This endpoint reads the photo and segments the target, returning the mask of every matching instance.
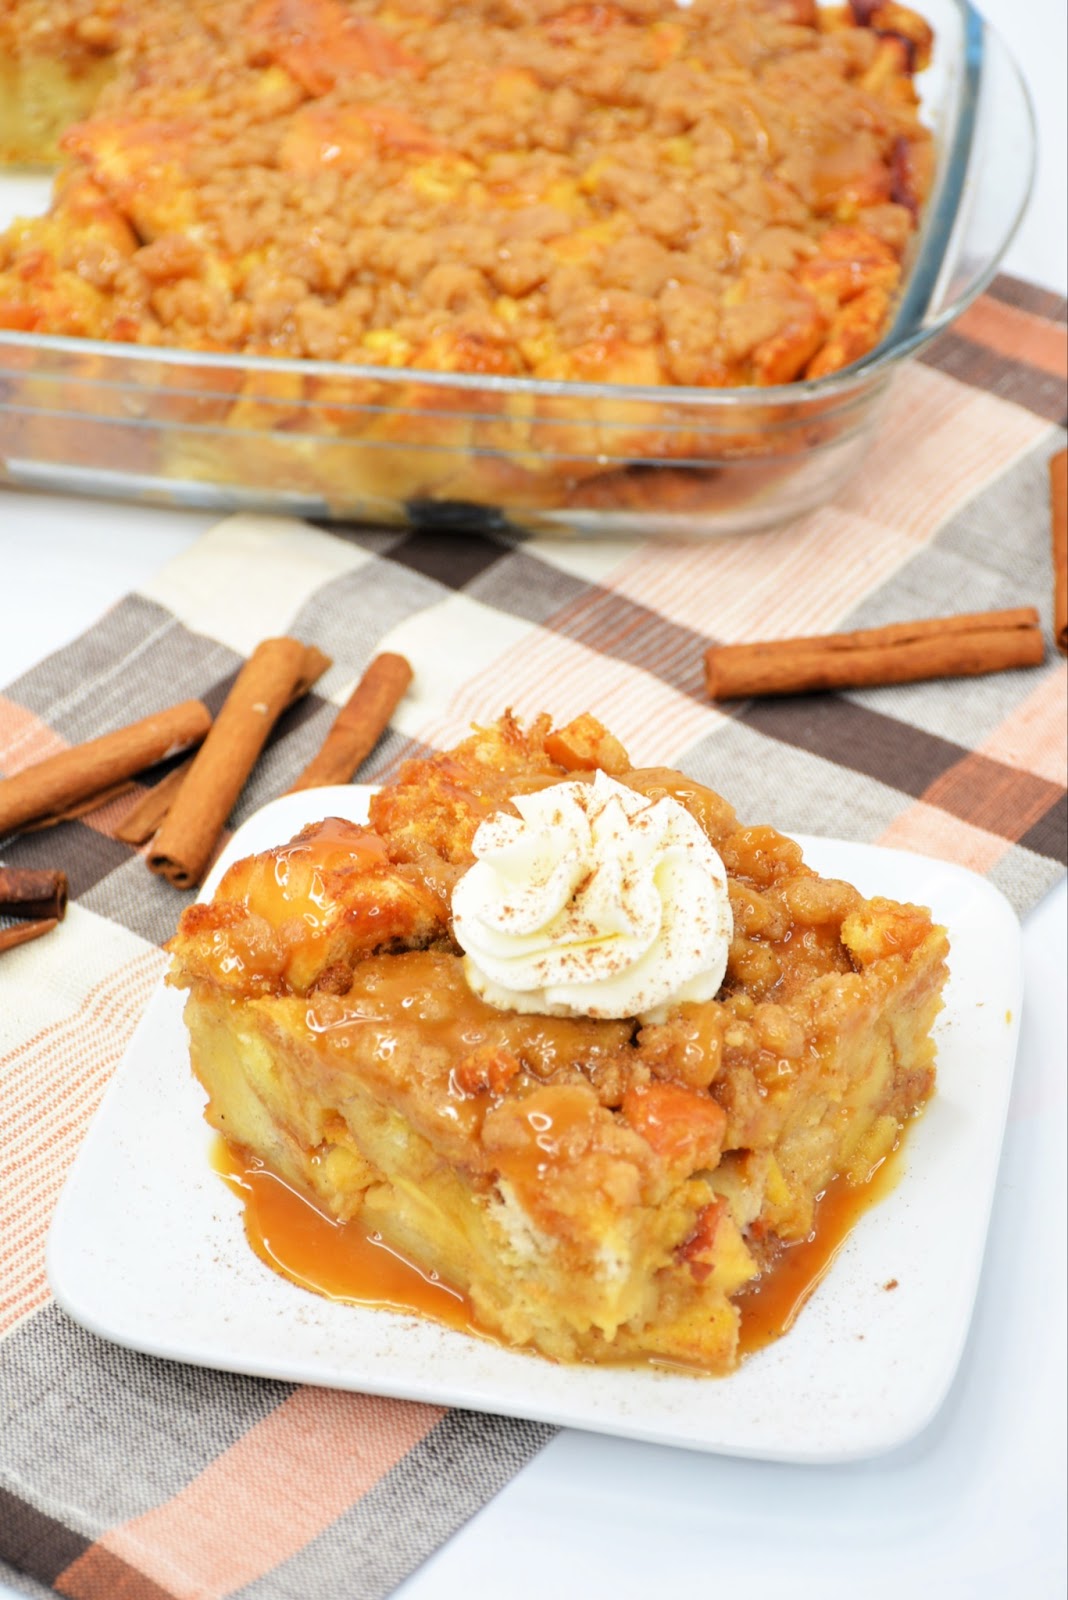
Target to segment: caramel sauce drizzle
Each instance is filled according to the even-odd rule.
[[[356,1220],[340,1223],[321,1211],[309,1198],[293,1189],[255,1157],[217,1136],[212,1145],[212,1165],[243,1203],[245,1232],[252,1250],[267,1265],[301,1287],[332,1299],[431,1318],[452,1328],[479,1333],[466,1297],[434,1276],[423,1272]]]
[[[335,1300],[429,1318],[455,1330],[495,1338],[477,1323],[467,1297],[435,1276],[429,1275],[364,1228],[358,1218],[342,1224],[328,1216],[304,1195],[294,1190],[253,1156],[217,1137],[212,1147],[212,1165],[243,1203],[245,1232],[252,1250],[265,1264],[299,1286]],[[769,1270],[736,1298],[741,1316],[739,1355],[745,1358],[786,1334],[828,1271],[859,1218],[895,1186],[901,1169],[895,1155],[884,1161],[864,1185],[855,1186],[835,1178],[818,1202],[815,1226],[808,1239],[783,1247]]]
[[[772,1265],[735,1298],[741,1315],[739,1351],[743,1358],[770,1344],[788,1332],[827,1273],[860,1218],[893,1190],[900,1176],[899,1147],[880,1163],[864,1184],[854,1185],[839,1177],[832,1180],[817,1203],[814,1229],[806,1239],[782,1247]]]

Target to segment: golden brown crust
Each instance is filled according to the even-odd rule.
[[[373,831],[333,817],[303,830],[290,844],[240,861],[228,870],[210,904],[195,904],[184,911],[172,945],[186,982],[205,980],[238,996],[324,992],[344,993],[351,982],[353,964],[378,949],[423,947],[445,935],[449,907],[414,867],[390,864],[382,839]]]
[[[835,368],[871,344],[883,325],[925,186],[930,137],[919,121],[912,73],[921,56],[921,20],[896,5],[859,16],[771,0],[523,5],[474,0],[460,10],[435,0],[385,5],[366,0],[158,0],[149,7],[13,0],[42,59],[67,60],[75,49],[112,61],[115,74],[96,111],[64,137],[66,175],[48,219],[15,227],[0,247],[0,324],[108,338],[429,370],[646,385],[776,384]],[[69,197],[89,183],[135,248],[104,249]],[[384,416],[369,425],[375,440],[412,443],[410,419]],[[587,456],[599,430],[575,424],[563,429],[558,448]]]
[[[805,0],[627,0],[626,5],[425,0],[60,0],[0,0],[0,153],[24,155],[36,128],[48,154],[64,127],[61,171],[49,215],[13,225],[0,239],[0,329],[236,354],[231,367],[145,369],[145,407],[162,425],[134,427],[108,409],[109,388],[71,391],[70,410],[87,410],[88,428],[28,409],[11,420],[20,454],[39,462],[313,495],[336,515],[417,520],[426,501],[488,505],[529,527],[564,512],[592,521],[642,516],[642,532],[740,515],[762,523],[813,498],[805,462],[819,446],[824,473],[849,459],[855,407],[826,414],[811,396],[709,412],[699,399],[672,410],[673,387],[717,391],[828,376],[869,352],[886,330],[933,174],[932,137],[920,120],[914,78],[930,51],[925,22],[896,4],[819,8]],[[311,358],[327,371],[266,372],[240,356]],[[114,377],[111,354],[67,359],[71,378]],[[549,380],[533,392],[463,387],[479,377]],[[568,390],[576,382],[606,386],[596,403]],[[459,386],[427,381],[421,374],[462,375]],[[335,362],[382,372],[356,378]]]

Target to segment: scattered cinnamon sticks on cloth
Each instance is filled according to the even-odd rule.
[[[68,881],[65,873],[59,870],[23,868],[0,866],[0,916],[63,920],[66,911],[68,896]]]
[[[52,931],[65,916],[68,897],[68,882],[65,873],[59,870],[20,868],[0,866],[0,917],[21,919],[0,928],[0,952],[28,943]]]
[[[1028,606],[1008,610],[927,619],[844,633],[711,647],[705,654],[706,688],[714,701],[772,695],[783,695],[904,683],[939,677],[971,676],[1013,668],[1040,665],[1046,654],[1037,611]]]
[[[150,869],[181,889],[196,886],[203,876],[225,823],[278,717],[314,684],[332,662],[322,652],[295,639],[283,637],[263,640],[245,663],[157,831],[148,859]]]
[[[1068,450],[1061,450],[1052,456],[1049,464],[1051,499],[1052,552],[1054,575],[1054,635],[1057,649],[1068,655]]]
[[[211,724],[211,714],[199,700],[189,700],[150,715],[134,723],[50,757],[0,781],[0,834],[36,827],[49,826],[82,813],[123,791],[137,773],[203,740]]]
[[[115,830],[115,837],[123,842],[139,847],[147,843],[160,827],[191,766],[191,759],[183,762],[169,772],[154,785],[131,807]]]
[[[263,640],[240,670],[215,721],[201,701],[187,701],[37,763],[0,782],[0,833],[31,830],[77,816],[134,787],[134,775],[190,747],[200,746],[192,757],[174,768],[135,803],[114,832],[116,838],[137,847],[153,842],[147,858],[150,869],[177,887],[190,889],[201,881],[235,803],[279,717],[316,683],[332,662],[320,649],[287,636]],[[412,668],[401,655],[385,653],[375,658],[336,717],[323,745],[293,786],[294,790],[348,781],[383,733],[412,678]],[[34,935],[2,930],[0,950]]]
[[[319,650],[285,638],[267,640],[258,647],[238,676],[209,736],[171,792],[152,791],[124,821],[119,837],[139,845],[156,832],[148,858],[150,869],[181,889],[199,884],[213,855],[218,837],[278,715],[309,689],[331,662]],[[412,668],[403,656],[385,652],[374,659],[334,721],[322,746],[288,792],[348,782],[382,735],[412,679]],[[174,773],[157,788],[171,784]]]
[[[383,733],[412,679],[412,668],[403,656],[385,652],[374,658],[336,718],[321,748],[287,792],[293,792],[326,785],[347,783],[372,750]]]
[[[33,941],[53,931],[58,925],[58,918],[48,918],[19,922],[0,927],[0,953]]]
[[[972,676],[1041,664],[1046,657],[1038,613],[1032,606],[928,619],[851,632],[709,647],[705,654],[706,692],[715,701],[898,684],[935,678]],[[1055,645],[1068,655],[1068,449],[1051,455],[1049,465]]]

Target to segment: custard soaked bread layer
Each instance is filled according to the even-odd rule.
[[[768,827],[743,826],[723,798],[669,769],[631,769],[624,750],[589,717],[558,731],[543,717],[524,730],[508,717],[449,752],[411,763],[374,798],[367,827],[332,819],[229,869],[211,903],[187,909],[173,943],[171,982],[186,989],[193,1068],[208,1093],[207,1120],[337,1219],[352,1219],[467,1297],[484,1331],[557,1360],[664,1359],[723,1374],[738,1362],[739,1296],[812,1228],[816,1200],[834,1178],[861,1185],[933,1092],[932,1028],[946,975],[946,938],[922,908],[863,898],[854,887],[813,874],[795,843]],[[513,798],[601,782],[604,773],[651,803],[667,796],[693,818],[724,863],[733,924],[724,979],[714,999],[669,1005],[652,1018],[537,1014],[490,1006],[473,991],[449,910],[454,887],[472,865],[479,824],[515,810]]]
[[[115,76],[124,41],[133,28],[134,7],[119,0],[2,0],[0,7],[0,163],[47,164],[59,159],[59,141],[67,127],[92,111],[105,84]]]
[[[52,63],[108,78],[93,112],[66,131],[55,197],[48,217],[15,224],[0,243],[0,327],[187,347],[454,372],[650,385],[774,384],[833,371],[870,348],[884,328],[930,179],[932,139],[919,120],[914,78],[931,44],[923,21],[897,4],[820,10],[805,0],[701,0],[683,9],[659,0],[564,6],[556,0],[389,0],[238,0],[49,6],[23,0],[0,10],[0,38],[27,86]]]

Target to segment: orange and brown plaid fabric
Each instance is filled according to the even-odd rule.
[[[260,637],[287,630],[328,650],[336,663],[314,693],[285,716],[240,800],[234,824],[286,788],[317,748],[340,700],[376,650],[397,649],[413,662],[416,683],[361,779],[374,781],[416,748],[450,742],[510,704],[520,714],[597,712],[641,763],[672,763],[725,792],[743,815],[796,830],[888,844],[957,861],[991,877],[1023,913],[1063,874],[1066,855],[1066,662],[1052,650],[1044,667],[983,678],[714,707],[702,692],[702,653],[710,641],[785,636],[1033,602],[1049,630],[1050,568],[1047,457],[1063,445],[1067,339],[1064,301],[1004,277],[922,361],[901,374],[873,449],[856,479],[827,506],[773,533],[674,547],[655,542],[514,541],[494,530],[431,534],[236,517],[219,525],[65,649],[36,666],[0,695],[0,770],[7,773],[173,700],[197,695],[217,707],[241,660]],[[158,880],[114,833],[134,795],[55,830],[0,841],[0,859],[15,865],[63,864],[71,879],[72,909],[58,934],[0,957],[0,1272],[0,1557],[21,1589],[91,1600],[277,1600],[296,1595],[338,1600],[384,1596],[522,1467],[552,1431],[536,1424],[187,1367],[112,1346],[71,1322],[48,1298],[43,1245],[56,1196],[93,1111],[165,962],[161,949],[186,898]]]

